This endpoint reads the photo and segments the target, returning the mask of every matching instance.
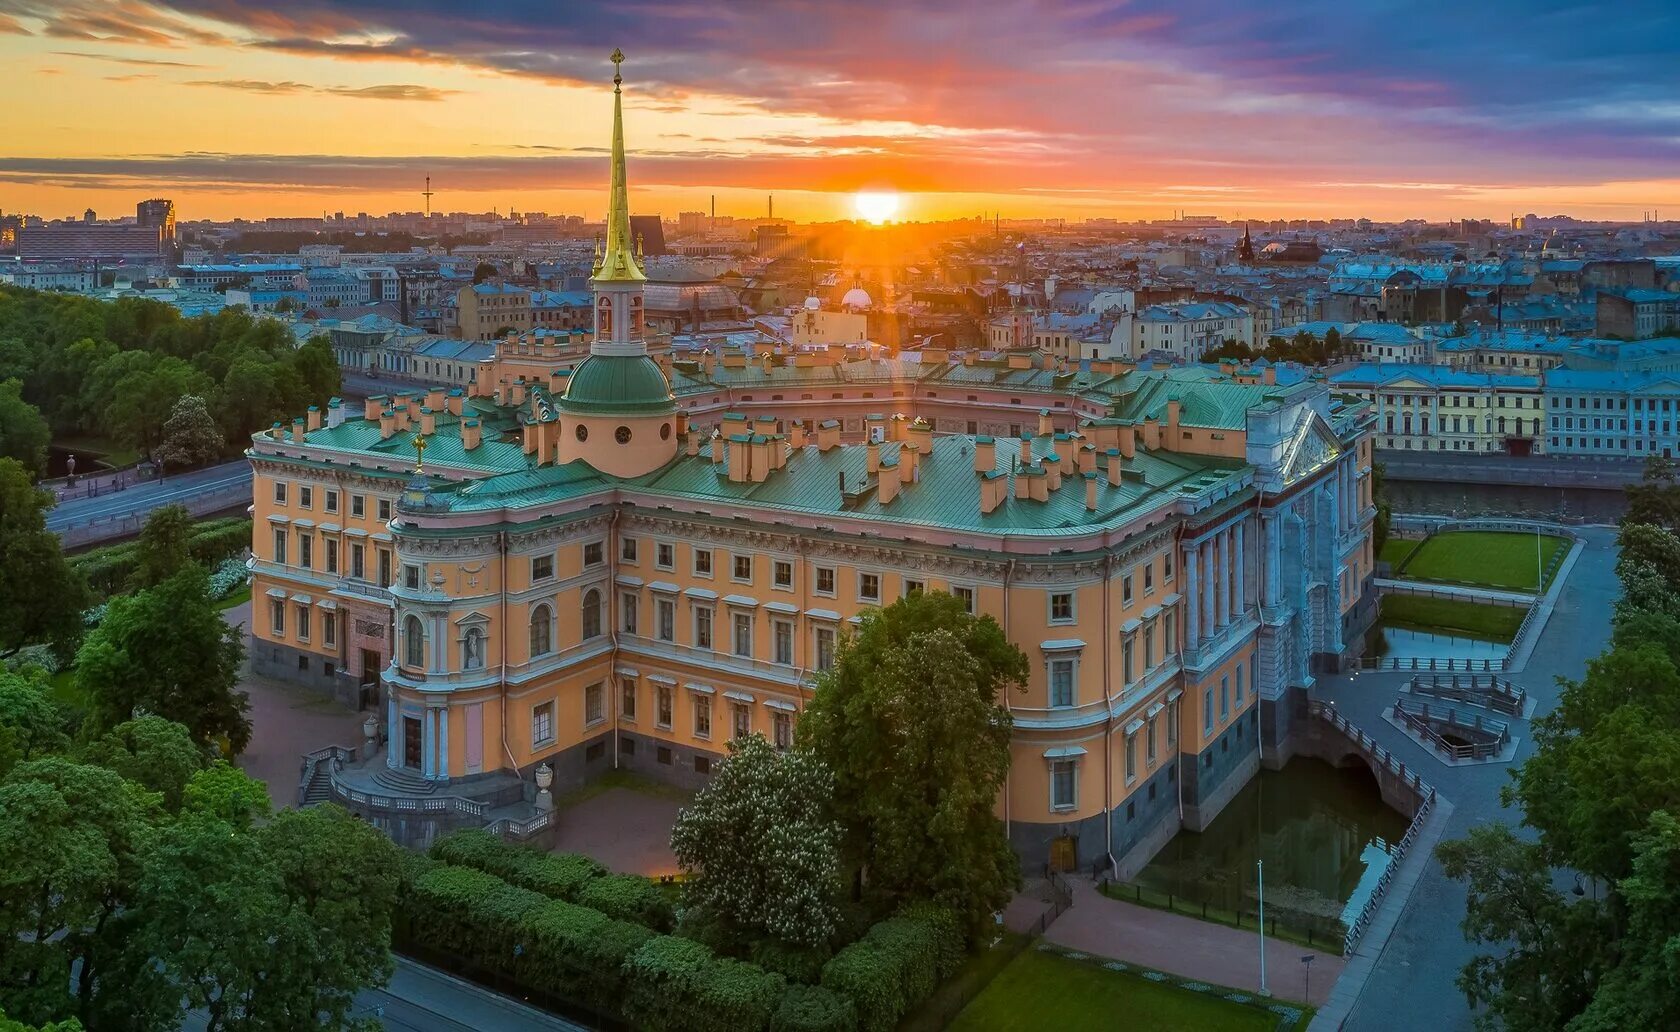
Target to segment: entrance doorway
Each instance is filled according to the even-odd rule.
[[[403,766],[418,770],[421,766],[422,740],[422,721],[415,717],[403,717]]]
[[[1052,840],[1050,854],[1050,865],[1053,871],[1064,872],[1076,870],[1077,865],[1076,842],[1074,836],[1062,836]]]
[[[375,650],[361,649],[360,709],[367,709],[376,706],[378,702],[378,690],[379,672],[383,664],[380,654]]]

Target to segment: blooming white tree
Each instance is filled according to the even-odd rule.
[[[721,763],[710,784],[681,812],[672,832],[672,849],[689,879],[685,886],[685,901],[705,908],[742,931],[756,931],[793,945],[815,947],[833,935],[838,919],[841,826],[831,817],[833,775],[821,761],[803,750],[779,752],[759,733],[731,742],[729,757]]]

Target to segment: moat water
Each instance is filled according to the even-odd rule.
[[[1487,640],[1460,635],[1428,631],[1409,627],[1387,625],[1380,617],[1369,633],[1365,656],[1405,661],[1411,659],[1504,659],[1509,651],[1509,643]]]
[[[1390,852],[1408,827],[1406,818],[1383,803],[1375,778],[1364,766],[1342,769],[1313,758],[1297,757],[1279,771],[1261,769],[1202,833],[1179,832],[1134,880],[1147,890],[1173,894],[1181,910],[1185,899],[1229,914],[1239,912],[1251,919],[1257,908],[1256,861],[1264,860],[1266,919],[1333,939],[1362,908],[1392,860]]]
[[[1384,488],[1395,513],[1442,515],[1468,518],[1497,516],[1524,517],[1593,524],[1614,523],[1625,513],[1626,503],[1623,492],[1574,488],[1530,487],[1476,483],[1449,483],[1410,481],[1388,481]]]

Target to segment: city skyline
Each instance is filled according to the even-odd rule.
[[[1680,204],[1680,118],[1664,56],[1680,33],[1680,14],[1652,2],[1613,21],[1570,7],[1514,17],[1511,5],[1346,10],[1313,0],[1233,12],[1223,4],[937,4],[914,12],[768,3],[737,11],[636,2],[554,11],[541,4],[505,4],[494,16],[444,4],[299,2],[278,13],[214,0],[106,3],[0,0],[0,55],[53,103],[11,105],[1,118],[0,209],[52,216],[127,209],[137,196],[176,195],[184,219],[420,210],[424,178],[431,175],[435,210],[534,210],[599,216],[607,51],[625,48],[634,208],[673,217],[682,209],[759,216],[774,192],[778,214],[808,222],[857,216],[857,194],[898,194],[900,219],[941,220],[999,211],[1004,217],[1159,218],[1178,210],[1234,217],[1498,218],[1528,212],[1631,221]]]

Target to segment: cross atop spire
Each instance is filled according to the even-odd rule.
[[[614,65],[614,97],[610,184],[610,199],[605,228],[604,252],[594,270],[594,282],[642,282],[646,278],[637,261],[635,244],[631,237],[623,130],[621,85],[622,81],[621,65],[625,56],[616,48],[610,58]]]
[[[616,47],[610,57],[610,59],[615,66],[615,70],[613,80],[615,87],[615,93],[620,92],[619,88],[622,82],[621,65],[625,58],[621,50]]]

